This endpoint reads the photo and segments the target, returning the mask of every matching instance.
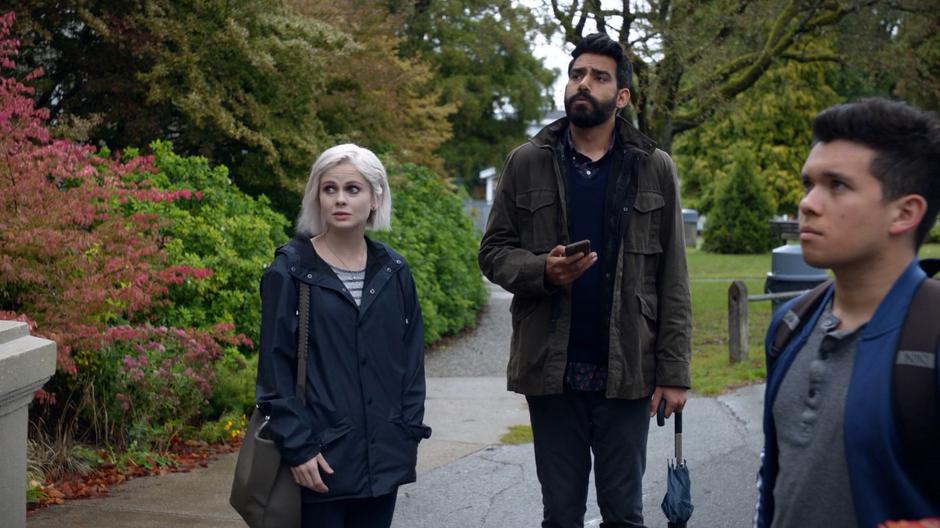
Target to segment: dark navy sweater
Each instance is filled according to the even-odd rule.
[[[569,235],[572,242],[589,239],[591,243],[591,249],[598,254],[598,261],[585,271],[572,285],[572,304],[571,327],[568,350],[568,361],[601,365],[606,365],[608,348],[605,320],[610,314],[605,313],[602,300],[604,247],[604,221],[605,199],[612,166],[612,156],[610,151],[597,162],[592,162],[569,146],[566,150],[567,177],[569,200]]]

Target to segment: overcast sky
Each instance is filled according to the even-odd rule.
[[[535,38],[534,55],[542,60],[545,67],[557,69],[559,74],[553,88],[555,105],[555,109],[563,109],[563,97],[566,78],[565,74],[573,46],[564,42],[562,36],[556,36],[550,41],[540,33]],[[534,10],[544,10],[543,0],[515,0],[520,4]]]
[[[541,59],[546,67],[558,69],[559,74],[553,87],[555,107],[560,110],[564,107],[563,99],[564,89],[567,78],[565,74],[570,57],[570,53],[575,46],[564,42],[560,35],[555,35],[550,42],[542,34],[538,34],[535,40],[534,54],[537,58]],[[542,12],[546,12],[545,0],[514,0],[520,5],[527,6],[531,9]],[[589,20],[584,29],[584,35],[597,31],[593,20]],[[617,7],[617,2],[609,0],[600,0],[605,7]],[[637,1],[637,5],[643,7],[646,3]]]
[[[554,68],[558,70],[558,75],[553,86],[554,100],[556,109],[563,109],[563,102],[564,89],[566,82],[566,76],[565,74],[570,57],[570,51],[574,48],[570,44],[564,43],[560,37],[553,38],[553,42],[548,42],[543,35],[539,35],[536,41],[536,45],[534,51],[536,57],[542,60],[545,67],[550,68]]]

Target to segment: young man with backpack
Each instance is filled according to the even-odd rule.
[[[900,102],[870,99],[829,108],[818,115],[813,124],[813,145],[801,172],[804,194],[800,207],[800,240],[806,262],[832,271],[834,280],[784,305],[773,317],[766,341],[768,373],[764,407],[764,447],[759,477],[755,527],[875,527],[889,520],[915,520],[940,516],[940,423],[940,370],[937,365],[940,324],[940,281],[928,279],[916,255],[940,209],[940,124],[936,116]]]

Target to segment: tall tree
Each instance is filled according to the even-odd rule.
[[[416,163],[443,173],[443,162],[437,151],[443,143],[452,137],[452,129],[448,117],[455,112],[455,104],[441,104],[441,90],[435,86],[436,80],[429,64],[417,58],[402,58],[397,54],[405,38],[397,34],[402,24],[402,16],[389,16],[389,12],[379,4],[354,0],[288,0],[288,4],[300,15],[324,21],[347,32],[353,44],[324,65],[324,83],[316,98],[316,113],[326,132],[336,141],[353,141],[377,152],[391,154],[400,161]]]
[[[897,97],[930,110],[940,110],[940,7],[936,0],[899,0],[885,5],[879,5],[866,9],[863,16],[854,17],[840,29],[836,42],[838,53],[845,59],[839,63],[840,81],[836,88],[849,99],[873,95]]]
[[[887,62],[894,65],[893,71],[899,79],[895,89],[895,94],[915,104],[934,111],[940,111],[940,6],[935,2],[919,2],[922,8],[916,11],[912,10],[904,14],[900,21],[898,35],[893,47],[899,60]]]
[[[636,79],[632,92],[633,108],[640,129],[658,141],[665,150],[671,150],[674,137],[708,121],[736,96],[749,90],[775,64],[782,61],[812,62],[838,60],[834,53],[821,53],[811,46],[813,39],[863,9],[878,4],[880,0],[716,0],[705,2],[694,0],[651,0],[641,3],[622,0],[616,4],[594,0],[546,0],[546,6],[557,27],[567,41],[574,44],[594,28],[607,33],[624,45],[635,65]]]
[[[442,172],[443,164],[436,150],[452,136],[448,117],[455,106],[442,101],[432,69],[421,57],[399,57],[401,19],[390,18],[385,6],[351,0],[134,0],[128,3],[109,0],[16,1],[0,0],[0,8],[18,12],[17,32],[23,42],[23,69],[41,68],[48,74],[37,82],[36,102],[49,110],[59,134],[119,148],[149,144],[155,139],[171,140],[180,154],[205,156],[211,163],[228,165],[232,179],[250,194],[267,194],[278,209],[293,217],[312,161],[325,148],[339,141],[355,141],[380,152],[394,152],[399,159],[424,164]]]
[[[79,121],[88,132],[88,139],[118,148],[147,144],[155,138],[170,139],[184,154],[200,154],[232,168],[233,177],[244,189],[272,194],[274,199],[301,188],[295,173],[303,174],[312,157],[324,144],[327,136],[315,114],[315,95],[324,85],[323,68],[330,54],[351,46],[349,36],[322,22],[295,15],[277,0],[138,0],[127,2],[108,0],[64,0],[56,3],[29,0],[0,3],[0,9],[14,9],[18,14],[17,32],[23,42],[25,68],[41,67],[47,74],[38,86],[37,100],[59,124]]]
[[[404,34],[407,39],[400,51],[403,57],[423,59],[433,65],[444,103],[456,105],[457,111],[450,118],[454,136],[440,147],[439,152],[444,159],[449,173],[464,183],[475,182],[481,169],[501,163],[508,151],[526,139],[526,127],[553,106],[549,90],[555,75],[533,56],[531,43],[538,28],[537,21],[529,9],[516,5],[510,0],[442,0],[438,2],[389,0],[387,4],[391,12],[405,16]]]
[[[682,190],[685,204],[708,214],[719,200],[732,171],[732,161],[742,150],[750,153],[748,170],[753,170],[767,192],[771,213],[795,215],[803,191],[798,177],[811,140],[810,122],[819,111],[843,100],[829,83],[836,66],[828,63],[810,63],[788,62],[770,69],[748,92],[737,95],[720,116],[676,138],[673,154],[682,178]],[[827,53],[826,48],[820,45],[818,53]]]

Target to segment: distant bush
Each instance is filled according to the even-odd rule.
[[[471,219],[463,210],[463,192],[441,179],[428,169],[411,164],[398,165],[393,162],[387,162],[392,192],[393,214],[391,231],[373,233],[374,238],[385,241],[405,257],[414,275],[424,322],[426,344],[473,325],[478,312],[485,302],[486,294],[476,257],[479,241],[476,237]]]
[[[255,404],[255,385],[258,360],[258,354],[245,356],[231,348],[223,350],[223,356],[216,362],[214,375],[215,383],[211,397],[209,401],[208,419],[215,419],[230,412],[241,415],[250,415]]]
[[[710,252],[721,253],[762,253],[771,249],[774,243],[767,224],[773,213],[768,196],[758,183],[756,156],[746,148],[735,148],[728,182],[722,190],[713,209],[710,213],[704,236],[703,249]]]
[[[931,243],[940,243],[940,219],[938,219],[933,228],[929,231],[927,236],[924,242]]]

